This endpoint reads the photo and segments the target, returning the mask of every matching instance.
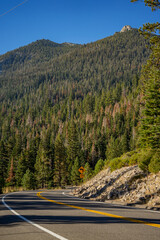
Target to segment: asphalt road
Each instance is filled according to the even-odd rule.
[[[68,190],[50,191],[37,194],[37,191],[23,192],[13,193],[6,196],[1,195],[0,208],[0,240],[33,240],[47,240],[51,239],[70,240],[83,240],[81,239],[90,240],[160,240],[160,212],[149,211],[141,209],[119,206],[79,199],[68,195]]]

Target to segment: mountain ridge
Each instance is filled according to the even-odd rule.
[[[30,61],[33,61],[34,64],[37,64],[39,61],[40,63],[40,58],[42,58],[41,61],[47,61],[51,59],[52,57],[56,57],[61,54],[68,51],[70,48],[75,47],[76,43],[74,46],[63,44],[56,43],[52,41],[46,39],[42,39],[33,42],[29,44],[24,46],[8,52],[0,56],[0,67],[3,71],[4,65],[8,70],[12,65],[16,65],[17,62],[21,62],[22,63]],[[37,57],[36,54],[39,53],[38,56],[39,54],[41,55]]]
[[[143,58],[145,59],[149,54],[149,50],[145,48],[146,42],[143,38],[138,32],[138,30],[132,29],[134,30],[122,33],[114,34],[114,35],[97,41],[93,43],[89,43],[84,45],[78,45],[70,46],[61,44],[51,43],[49,40],[49,44],[53,45],[55,47],[43,47],[48,41],[41,40],[37,42],[28,45],[15,51],[15,56],[13,56],[13,52],[10,54],[6,54],[0,57],[0,63],[1,77],[6,76],[12,74],[14,79],[14,75],[22,75],[26,76],[26,74],[30,75],[34,75],[33,71],[34,72],[41,72],[45,73],[46,71],[52,75],[55,75],[55,71],[62,71],[65,75],[65,72],[70,72],[67,74],[71,74],[72,67],[77,69],[76,75],[79,75],[78,79],[80,80],[83,73],[85,65],[88,65],[87,60],[88,62],[90,57],[92,63],[96,65],[93,55],[95,55],[100,67],[100,60],[98,55],[102,56],[101,58],[103,69],[104,74],[108,74],[109,81],[115,82],[117,77],[118,78],[122,77],[130,71],[129,69],[132,68],[132,73],[137,67],[137,63],[141,64],[144,62]],[[112,81],[110,75],[112,71],[119,71]],[[120,60],[125,62],[124,63],[123,67],[118,67]],[[22,52],[21,56],[16,52],[21,50]],[[72,62],[72,66],[68,64],[70,60]],[[88,70],[93,72],[96,70],[91,68],[92,69]],[[103,65],[105,60],[107,65]],[[82,60],[79,63],[78,58]],[[59,65],[61,65],[61,70],[59,69]],[[140,71],[140,65],[137,70]],[[34,46],[38,44],[38,48]],[[105,67],[107,72],[104,72]],[[77,76],[72,78],[77,79]],[[6,82],[11,81],[7,79]],[[136,64],[133,63],[137,60]],[[43,46],[41,49],[41,44]],[[67,69],[64,67],[67,66]],[[90,66],[86,66],[87,68]]]
[[[0,164],[0,175],[2,178],[3,185],[22,185],[22,179],[25,174],[30,174],[36,178],[37,187],[79,183],[81,180],[77,175],[79,167],[88,164],[91,169],[95,168],[98,161],[118,157],[127,151],[134,150],[136,146],[137,136],[137,132],[139,121],[139,114],[141,110],[139,86],[139,76],[142,66],[147,60],[151,50],[146,48],[148,41],[143,38],[136,29],[131,30],[123,33],[117,33],[112,36],[88,44],[75,46],[64,45],[59,46],[45,40],[30,45],[21,49],[20,55],[7,54],[0,58],[7,64],[1,64],[2,71],[0,77],[0,155],[3,160]],[[59,179],[57,174],[64,176]],[[61,163],[61,169],[57,169]]]
[[[68,46],[83,45],[90,44],[90,42],[88,43],[80,44],[68,42],[58,43],[53,41],[49,39],[39,39],[37,40],[36,40],[23,46],[21,46],[12,50],[8,51],[5,53],[0,55],[0,57],[1,57],[7,54],[11,54],[15,51],[17,51],[29,46],[32,45],[39,43],[41,43],[47,46],[48,44],[53,47],[57,46],[70,45]],[[122,30],[123,29],[124,28],[128,29],[128,26],[130,30],[134,30],[132,29],[138,30],[135,28],[130,27],[132,26],[126,25],[121,29],[121,30],[121,31],[117,32],[116,31],[113,35],[105,37],[106,38],[102,38],[105,39],[109,37],[112,37],[115,33],[119,33],[123,31]],[[103,40],[101,39],[91,42],[94,43],[98,41]]]

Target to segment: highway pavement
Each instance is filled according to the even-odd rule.
[[[0,195],[0,240],[47,240],[53,239],[68,240],[83,240],[81,239],[90,240],[160,240],[160,212],[153,211],[137,208],[133,208],[103,203],[80,199],[69,195],[69,190],[56,190],[54,191],[28,191],[13,193],[6,195]]]

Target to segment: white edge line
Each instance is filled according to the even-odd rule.
[[[35,227],[36,227],[45,232],[53,236],[54,237],[58,238],[56,239],[65,240],[69,240],[65,238],[45,228],[33,222],[22,216],[11,208],[5,201],[6,200],[4,200],[6,196],[10,195],[12,194],[8,194],[4,196],[3,195],[2,202],[13,214],[14,214],[26,222],[34,226]]]
[[[105,204],[111,204],[113,206],[127,208],[133,209],[137,209],[147,212],[157,213],[160,214],[160,211],[152,210],[141,208],[128,206],[117,204],[109,203],[105,202],[95,201],[89,199],[85,199],[74,196],[67,194],[64,192],[62,194],[68,197],[78,199],[82,201],[90,201],[94,203]]]

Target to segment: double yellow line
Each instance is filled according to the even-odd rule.
[[[108,213],[97,211],[85,208],[72,205],[61,202],[57,202],[57,201],[46,198],[42,196],[41,197],[41,193],[42,193],[44,192],[39,192],[38,191],[37,196],[40,198],[47,201],[62,205],[72,208],[73,208],[86,211],[89,212],[98,214],[103,215],[109,217],[116,218],[131,222],[142,224],[158,228],[160,228],[160,224],[157,224],[143,221],[136,219],[125,217],[121,216]]]

